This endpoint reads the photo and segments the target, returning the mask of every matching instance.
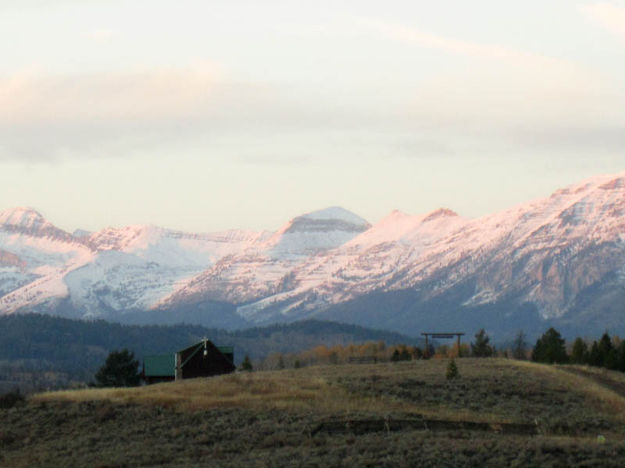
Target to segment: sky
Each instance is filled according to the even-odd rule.
[[[201,233],[236,228],[274,230],[296,215],[330,206],[342,206],[374,223],[395,209],[418,215],[444,206],[471,218],[550,194],[555,189],[594,175],[625,171],[625,0],[604,2],[568,0],[510,2],[501,0],[371,1],[124,0],[2,0],[0,10],[0,210],[18,206],[33,206],[56,225],[69,231],[146,223]]]

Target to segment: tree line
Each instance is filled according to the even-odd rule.
[[[536,362],[551,363],[567,363],[587,365],[625,372],[625,341],[617,337],[611,337],[607,331],[602,336],[599,340],[594,340],[591,344],[580,337],[575,338],[569,354],[567,351],[566,342],[554,328],[550,328],[537,342],[532,352],[532,360]]]
[[[254,370],[271,370],[287,368],[296,368],[313,365],[359,363],[397,362],[433,358],[480,357],[489,357],[503,355],[490,342],[490,338],[483,328],[476,333],[473,341],[469,344],[465,343],[449,345],[440,343],[436,346],[430,342],[427,350],[424,346],[401,344],[389,345],[382,341],[329,346],[321,345],[301,351],[290,353],[272,352],[263,359],[257,360],[253,363]],[[525,358],[527,354],[527,347],[524,333],[520,332],[510,353],[514,357],[521,359]]]

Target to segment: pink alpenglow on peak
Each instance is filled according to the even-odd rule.
[[[26,229],[38,229],[42,227],[51,226],[51,225],[39,212],[32,208],[24,207],[18,207],[16,208],[8,209],[0,212],[0,224],[20,227]]]
[[[231,231],[203,234],[186,233],[149,226],[110,228],[77,237],[57,229],[33,209],[19,208],[0,212],[0,313],[32,309],[61,298],[85,315],[92,317],[127,311],[149,311],[156,308],[171,309],[209,302],[228,303],[238,317],[257,324],[278,317],[304,317],[364,295],[410,291],[424,301],[450,294],[457,307],[477,307],[506,300],[532,305],[542,317],[557,318],[574,309],[579,294],[599,294],[606,283],[608,300],[625,286],[625,173],[591,178],[555,191],[549,196],[475,219],[467,219],[444,207],[424,214],[412,215],[395,210],[371,227],[367,221],[343,208],[333,207],[296,216],[276,232]]]

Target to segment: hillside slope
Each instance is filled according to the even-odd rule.
[[[599,385],[591,378],[571,374],[557,368],[516,361],[489,359],[458,359],[459,379],[445,380],[446,359],[389,364],[330,366],[268,372],[236,374],[128,389],[100,389],[43,394],[10,409],[0,409],[0,464],[11,466],[163,465],[242,466],[265,464],[271,466],[303,465],[336,466],[440,466],[618,466],[625,455],[625,397]],[[608,373],[609,380],[624,381],[621,374]]]

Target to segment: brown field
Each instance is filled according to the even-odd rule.
[[[32,396],[26,403],[0,411],[0,466],[144,466],[148,465],[187,466],[419,466],[550,466],[619,466],[625,455],[625,376],[615,372],[568,366],[555,367],[502,359],[457,359],[460,377],[451,381],[445,380],[446,360],[436,360],[364,365],[339,365],[230,375],[129,389],[95,389],[48,393]]]

